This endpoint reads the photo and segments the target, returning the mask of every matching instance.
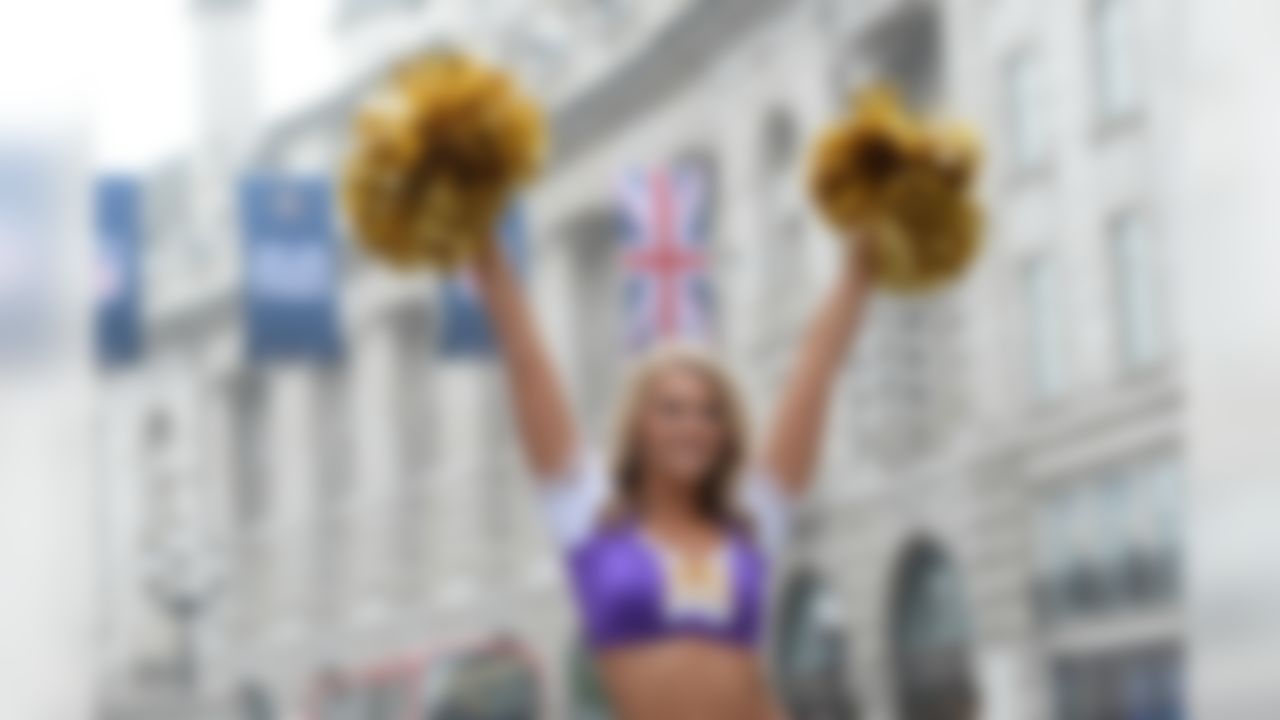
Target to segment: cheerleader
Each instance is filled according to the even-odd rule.
[[[543,513],[565,559],[584,631],[615,710],[622,720],[777,720],[782,715],[767,680],[760,649],[770,614],[766,596],[794,506],[811,485],[832,387],[873,283],[894,292],[922,292],[952,281],[971,263],[980,245],[981,214],[972,194],[979,154],[976,139],[962,128],[930,125],[902,110],[893,92],[873,89],[852,105],[852,112],[820,137],[810,172],[810,192],[833,227],[869,230],[845,234],[845,259],[803,342],[762,447],[751,448],[739,394],[720,364],[703,352],[682,346],[659,347],[640,362],[625,395],[616,442],[607,456],[583,446],[564,393],[510,269],[490,235],[495,219],[516,188],[533,178],[545,150],[545,130],[538,108],[506,73],[466,56],[446,52],[407,65],[394,75],[387,89],[358,119],[356,141],[342,190],[353,232],[368,252],[395,267],[451,269],[470,264],[497,334],[521,442],[538,485]]]
[[[721,364],[705,352],[680,345],[659,346],[640,361],[626,389],[615,446],[606,457],[584,445],[559,380],[513,274],[493,242],[488,244],[474,265],[474,273],[498,339],[522,448],[537,482],[541,509],[566,565],[586,639],[616,715],[624,720],[777,720],[783,716],[768,680],[761,651],[770,618],[768,588],[787,534],[793,507],[810,487],[824,431],[829,396],[865,304],[870,284],[864,254],[851,251],[807,332],[762,447],[752,448],[739,393]]]

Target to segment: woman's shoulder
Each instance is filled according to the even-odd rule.
[[[785,492],[771,473],[761,466],[753,466],[746,469],[738,484],[738,506],[742,515],[742,522],[751,542],[770,554],[778,554],[786,543],[791,529],[795,503]]]
[[[539,500],[542,512],[554,538],[561,546],[571,546],[582,543],[597,527],[610,497],[608,476],[603,462],[598,454],[593,452],[581,452],[564,471],[540,480]]]

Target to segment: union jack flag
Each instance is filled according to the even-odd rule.
[[[628,173],[622,180],[620,194],[624,274],[624,309],[628,344],[635,350],[661,340],[677,338],[705,339],[711,334],[713,315],[712,293],[708,275],[709,225],[707,190],[703,174],[691,166]]]

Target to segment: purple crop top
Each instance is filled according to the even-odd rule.
[[[740,486],[739,504],[753,521],[753,533],[729,532],[711,562],[698,563],[696,573],[678,554],[664,547],[634,522],[602,527],[599,519],[612,488],[599,461],[585,460],[566,476],[543,484],[541,506],[554,536],[565,553],[570,576],[588,642],[596,651],[681,636],[694,636],[742,647],[755,647],[761,639],[770,584],[770,564],[786,537],[789,512],[786,501],[773,481],[759,472],[748,473]]]

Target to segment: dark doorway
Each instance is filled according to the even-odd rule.
[[[970,659],[971,627],[961,578],[954,564],[939,546],[929,541],[918,541],[909,546],[900,563],[894,595],[892,637],[899,709],[901,720],[971,720],[980,716]]]
[[[574,648],[570,661],[572,720],[609,720],[611,716],[608,699],[600,676],[593,663],[592,658],[585,644],[577,643]]]
[[[855,720],[860,717],[849,681],[851,670],[849,662],[850,650],[842,610],[835,594],[816,573],[804,572],[796,575],[787,586],[780,608],[779,634],[774,662],[781,694],[789,716],[797,720]]]

